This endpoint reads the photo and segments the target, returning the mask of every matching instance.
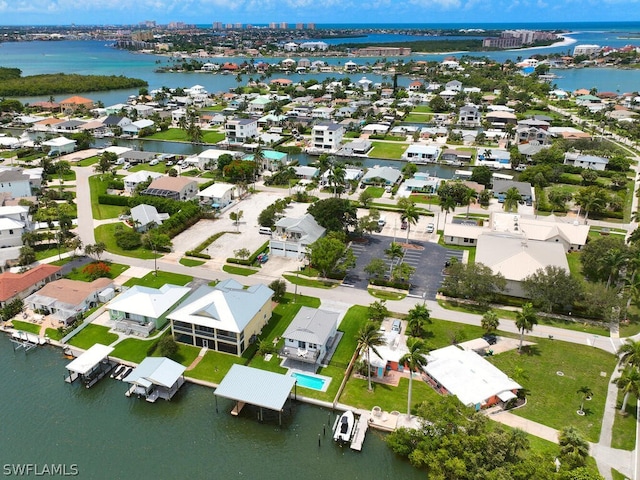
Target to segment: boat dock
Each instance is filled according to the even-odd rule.
[[[369,419],[369,412],[360,415],[354,429],[354,432],[351,441],[350,449],[357,451],[361,451],[365,436],[368,429]]]
[[[14,344],[14,351],[21,348],[26,352],[37,346],[43,345],[46,343],[46,339],[35,334],[24,331],[18,330],[13,332],[9,340]]]

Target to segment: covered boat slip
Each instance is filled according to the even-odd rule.
[[[132,385],[126,393],[126,396],[136,395],[140,397],[145,397],[148,402],[155,402],[159,397],[169,401],[184,383],[184,379],[183,374],[186,369],[184,366],[165,357],[147,357],[124,380]]]
[[[110,372],[115,367],[115,362],[109,360],[108,356],[115,348],[99,344],[95,344],[65,367],[69,371],[69,375],[65,377],[65,382],[72,383],[79,378],[81,379],[88,389]]]
[[[216,401],[216,413],[218,410],[217,397],[227,398],[235,401],[236,405],[232,411],[232,415],[238,415],[246,403],[259,407],[259,420],[264,421],[263,408],[278,412],[279,423],[282,424],[282,412],[285,404],[296,384],[296,379],[293,377],[248,367],[238,364],[234,364],[215,391]]]

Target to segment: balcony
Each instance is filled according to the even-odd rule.
[[[281,357],[288,358],[294,360],[313,364],[317,363],[318,358],[320,354],[320,350],[311,350],[303,349],[292,347],[285,346],[279,353]]]

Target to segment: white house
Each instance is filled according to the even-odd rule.
[[[318,224],[311,214],[307,214],[302,217],[296,218],[292,218],[286,217],[279,220],[275,225],[275,230],[272,234],[270,242],[270,253],[275,256],[280,256],[289,258],[302,259],[306,255],[308,246],[323,236],[326,230]]]
[[[56,156],[71,153],[75,150],[77,141],[69,139],[65,137],[57,137],[43,142],[42,141],[42,146],[49,148],[49,156]]]
[[[564,156],[564,164],[598,171],[604,171],[609,161],[608,158],[592,155],[583,155],[578,152],[566,152]]]
[[[342,125],[331,122],[323,122],[313,126],[312,131],[312,145],[313,149],[327,153],[336,152],[339,148],[344,135],[345,130]]]
[[[128,175],[123,179],[124,183],[124,191],[129,194],[133,193],[136,187],[140,184],[163,176],[164,175],[160,173],[151,171],[142,170],[135,172]]]
[[[284,357],[307,363],[318,365],[324,362],[325,357],[336,338],[339,317],[340,313],[321,309],[317,309],[303,306],[291,322],[282,336],[284,340],[284,346],[280,353]]]
[[[229,119],[225,124],[225,133],[226,139],[229,144],[242,144],[247,142],[254,138],[258,135],[258,123],[256,119],[243,119],[235,118],[233,119]]]
[[[458,123],[463,126],[468,127],[476,127],[481,125],[481,114],[479,108],[475,105],[469,104],[460,108],[459,113],[459,118]]]
[[[403,159],[413,163],[420,164],[433,163],[437,162],[441,151],[439,147],[430,145],[414,144],[410,144],[402,155]]]
[[[215,183],[196,194],[200,198],[200,202],[207,204],[217,209],[223,208],[230,204],[234,198],[235,194],[236,186],[231,184],[221,183]]]
[[[124,381],[131,384],[131,386],[125,395],[127,396],[136,395],[139,397],[143,397],[150,402],[155,402],[159,397],[169,401],[184,383],[184,378],[183,374],[187,367],[165,357],[147,357],[132,371],[127,375]]]
[[[185,161],[188,165],[193,165],[201,170],[205,170],[211,168],[217,168],[217,164],[218,160],[221,156],[226,154],[230,155],[235,159],[241,158],[244,153],[230,150],[212,149],[207,149],[196,155],[188,157]]]
[[[362,178],[362,183],[367,184],[382,185],[392,186],[398,183],[402,178],[402,173],[396,168],[376,165],[365,173]]]
[[[153,330],[160,330],[167,322],[166,315],[171,308],[190,292],[190,288],[165,283],[160,289],[136,285],[117,296],[106,305],[111,320],[117,323],[114,329],[148,336]]]
[[[19,198],[32,196],[32,182],[30,177],[27,173],[20,169],[0,169],[0,192],[8,192],[12,198]]]
[[[153,121],[148,119],[142,119],[133,122],[123,127],[122,128],[123,133],[127,133],[133,135],[137,135],[142,129],[149,128],[153,127],[155,125]]]

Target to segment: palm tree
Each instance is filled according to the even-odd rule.
[[[620,359],[621,365],[628,365],[637,369],[640,368],[640,341],[636,341],[631,339],[627,339],[625,343],[618,349],[617,355]]]
[[[416,206],[414,202],[407,198],[402,198],[397,204],[402,208],[401,217],[401,221],[407,223],[407,238],[406,240],[409,244],[409,236],[411,225],[414,225],[418,222],[420,215],[416,208]]]
[[[607,288],[609,288],[614,277],[616,277],[619,270],[628,261],[628,257],[627,253],[618,248],[614,248],[606,252],[603,259],[604,260],[603,264],[609,269],[609,273],[606,285]]]
[[[390,271],[390,276],[394,265],[396,258],[402,258],[404,255],[404,250],[402,246],[398,243],[392,242],[389,247],[384,252],[386,256],[390,258],[391,262]]]
[[[521,352],[525,333],[531,331],[536,324],[538,323],[536,313],[531,303],[527,303],[523,305],[522,310],[516,313],[516,318],[515,323],[517,327],[520,332],[520,342],[519,346],[518,351]]]
[[[628,400],[630,394],[633,394],[636,398],[640,398],[640,373],[637,368],[628,365],[624,370],[621,376],[613,380],[613,382],[624,394],[623,401],[621,406],[620,413],[625,413]]]
[[[256,165],[256,168],[264,169],[264,165],[263,165],[265,158],[264,152],[262,146],[259,144],[255,151],[253,155],[253,159]]]
[[[415,337],[421,337],[423,336],[426,325],[432,323],[429,311],[425,304],[416,304],[413,308],[408,311],[407,320],[407,328],[411,335]]]
[[[483,316],[481,320],[481,325],[483,329],[484,329],[486,333],[490,333],[498,329],[499,325],[499,319],[497,314],[492,310],[488,310]]]
[[[456,201],[453,197],[449,196],[445,196],[447,197],[440,197],[439,206],[440,204],[441,210],[445,212],[444,224],[446,225],[446,221],[448,212],[455,210],[456,205],[457,205]],[[437,230],[438,226],[436,226]]]
[[[584,465],[589,454],[589,445],[576,428],[572,426],[569,426],[564,428],[559,432],[558,437],[560,448],[560,454],[566,461],[571,469]]]
[[[470,188],[469,188],[464,191],[462,198],[462,203],[466,205],[467,209],[466,210],[466,218],[469,218],[469,212],[470,204],[472,203],[476,203],[476,199],[478,195],[476,191]]]
[[[581,394],[582,398],[580,407],[579,412],[579,414],[584,414],[584,401],[588,398],[590,398],[593,394],[593,392],[589,386],[583,386],[578,389],[576,393]]]
[[[334,197],[339,197],[338,187],[339,185],[342,189],[344,186],[346,176],[346,172],[345,168],[341,165],[331,164],[328,173],[327,179],[329,184],[333,186],[334,193]]]
[[[371,371],[370,354],[372,350],[376,355],[380,356],[376,347],[384,345],[386,343],[382,334],[378,329],[377,324],[373,322],[368,322],[359,330],[357,337],[357,348],[360,355],[364,349],[366,356],[368,384],[368,390],[372,392],[371,377]]]
[[[508,212],[518,212],[518,205],[521,200],[521,195],[516,187],[511,187],[506,192],[504,201],[503,206],[504,210]]]
[[[427,362],[426,355],[428,354],[429,350],[424,341],[417,338],[410,337],[407,341],[408,352],[399,361],[399,363],[407,366],[409,370],[409,385],[408,392],[407,415],[411,417],[411,407],[412,385],[413,372],[426,366]]]

